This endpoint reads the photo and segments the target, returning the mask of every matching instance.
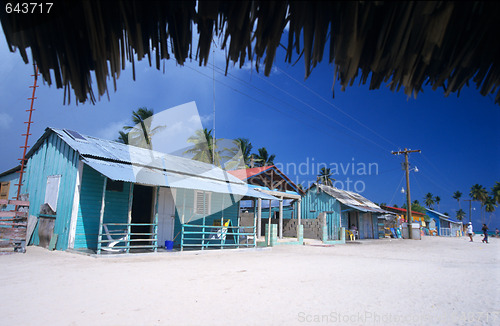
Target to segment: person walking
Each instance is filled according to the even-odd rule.
[[[482,242],[484,243],[488,243],[488,232],[487,234],[488,228],[486,224],[483,224],[482,230],[484,235]]]
[[[473,229],[472,224],[473,223],[469,222],[467,228],[467,234],[468,234],[470,238],[470,242],[473,242]]]

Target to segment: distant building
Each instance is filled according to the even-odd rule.
[[[429,225],[429,230],[435,230],[434,234],[441,236],[462,236],[463,224],[464,223],[453,220],[448,216],[438,212],[431,209],[426,208],[427,214],[430,218]]]
[[[277,198],[276,200],[268,200],[260,201],[261,212],[260,217],[257,217],[257,234],[259,237],[265,235],[268,225],[277,224],[277,238],[282,239],[285,237],[297,237],[299,242],[301,237],[297,228],[301,223],[301,199],[304,192],[279,169],[275,165],[270,166],[258,167],[228,171],[228,173],[245,182],[253,189],[273,196]],[[242,201],[241,208],[247,212],[256,212],[260,203],[253,201]]]
[[[378,222],[379,216],[390,214],[371,201],[356,193],[343,190],[333,187],[315,183],[307,190],[303,200],[303,218],[305,221],[309,219],[324,219],[325,236],[323,238],[327,241],[337,241],[341,242],[345,241],[345,234],[346,230],[353,230],[357,231],[359,239],[377,239],[383,236],[383,228],[381,233],[379,229]],[[306,231],[304,228],[304,236],[306,236]]]

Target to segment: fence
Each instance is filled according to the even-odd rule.
[[[97,245],[97,254],[101,254],[101,250],[112,252],[124,252],[129,253],[131,249],[151,249],[156,251],[158,247],[157,236],[157,224],[153,223],[103,223],[99,229]],[[132,229],[137,229],[139,228],[149,228],[152,232],[136,232]]]
[[[451,236],[451,229],[449,228],[440,228],[439,231],[439,235],[442,236]]]
[[[8,200],[2,199],[0,201],[0,205],[15,205],[17,210],[9,211],[0,211],[0,247],[14,248],[14,251],[25,252],[27,228],[27,221],[29,201],[19,200]]]
[[[198,225],[190,224],[182,224],[181,237],[181,251],[188,247],[201,248],[201,250],[211,247],[220,247],[220,249],[234,247],[256,247],[256,230],[255,226],[226,226],[208,225],[202,224]]]

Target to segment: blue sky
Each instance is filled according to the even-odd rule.
[[[442,89],[433,92],[428,86],[416,99],[407,97],[402,90],[392,93],[385,85],[378,90],[368,90],[368,86],[356,83],[343,92],[337,83],[332,99],[333,66],[325,62],[318,65],[305,81],[303,60],[294,66],[284,63],[284,52],[279,50],[270,78],[256,72],[248,62],[243,69],[230,66],[228,76],[222,75],[225,65],[224,54],[219,51],[215,53],[215,66],[199,67],[195,60],[179,67],[173,60],[165,61],[165,73],[149,67],[146,59],[136,64],[136,81],[132,81],[132,72],[130,63],[117,82],[118,89],[115,93],[110,80],[110,102],[105,96],[94,105],[84,104],[75,105],[73,96],[71,105],[63,105],[63,90],[42,83],[37,90],[30,145],[32,145],[48,126],[75,130],[85,134],[114,140],[122,126],[130,123],[131,111],[144,106],[159,111],[195,100],[204,126],[211,129],[213,124],[213,73],[215,77],[216,137],[232,139],[239,137],[249,138],[255,150],[263,146],[276,155],[276,162],[292,180],[306,183],[315,179],[318,163],[323,163],[340,173],[334,177],[338,182],[336,186],[357,191],[375,202],[401,205],[406,200],[400,189],[405,186],[401,164],[403,156],[391,155],[391,151],[407,148],[423,150],[421,154],[411,154],[410,163],[420,171],[411,173],[411,197],[422,202],[427,191],[441,197],[440,211],[455,216],[458,205],[451,197],[454,191],[460,190],[467,199],[471,185],[478,183],[490,189],[496,181],[500,181],[499,147],[500,133],[500,109],[491,96],[483,97],[472,87],[464,88],[459,98],[454,94],[444,98]],[[24,64],[18,52],[9,53],[2,30],[0,40],[0,154],[0,172],[15,166],[22,154],[20,147],[24,142],[25,124],[32,82],[32,64]],[[500,227],[499,212],[491,221],[490,227]],[[468,203],[462,203],[462,208],[468,211]],[[479,217],[477,205],[473,215]]]

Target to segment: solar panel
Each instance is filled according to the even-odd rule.
[[[78,133],[78,132],[66,129],[64,129],[64,133],[65,131],[72,139],[82,141],[87,141],[85,137]]]

